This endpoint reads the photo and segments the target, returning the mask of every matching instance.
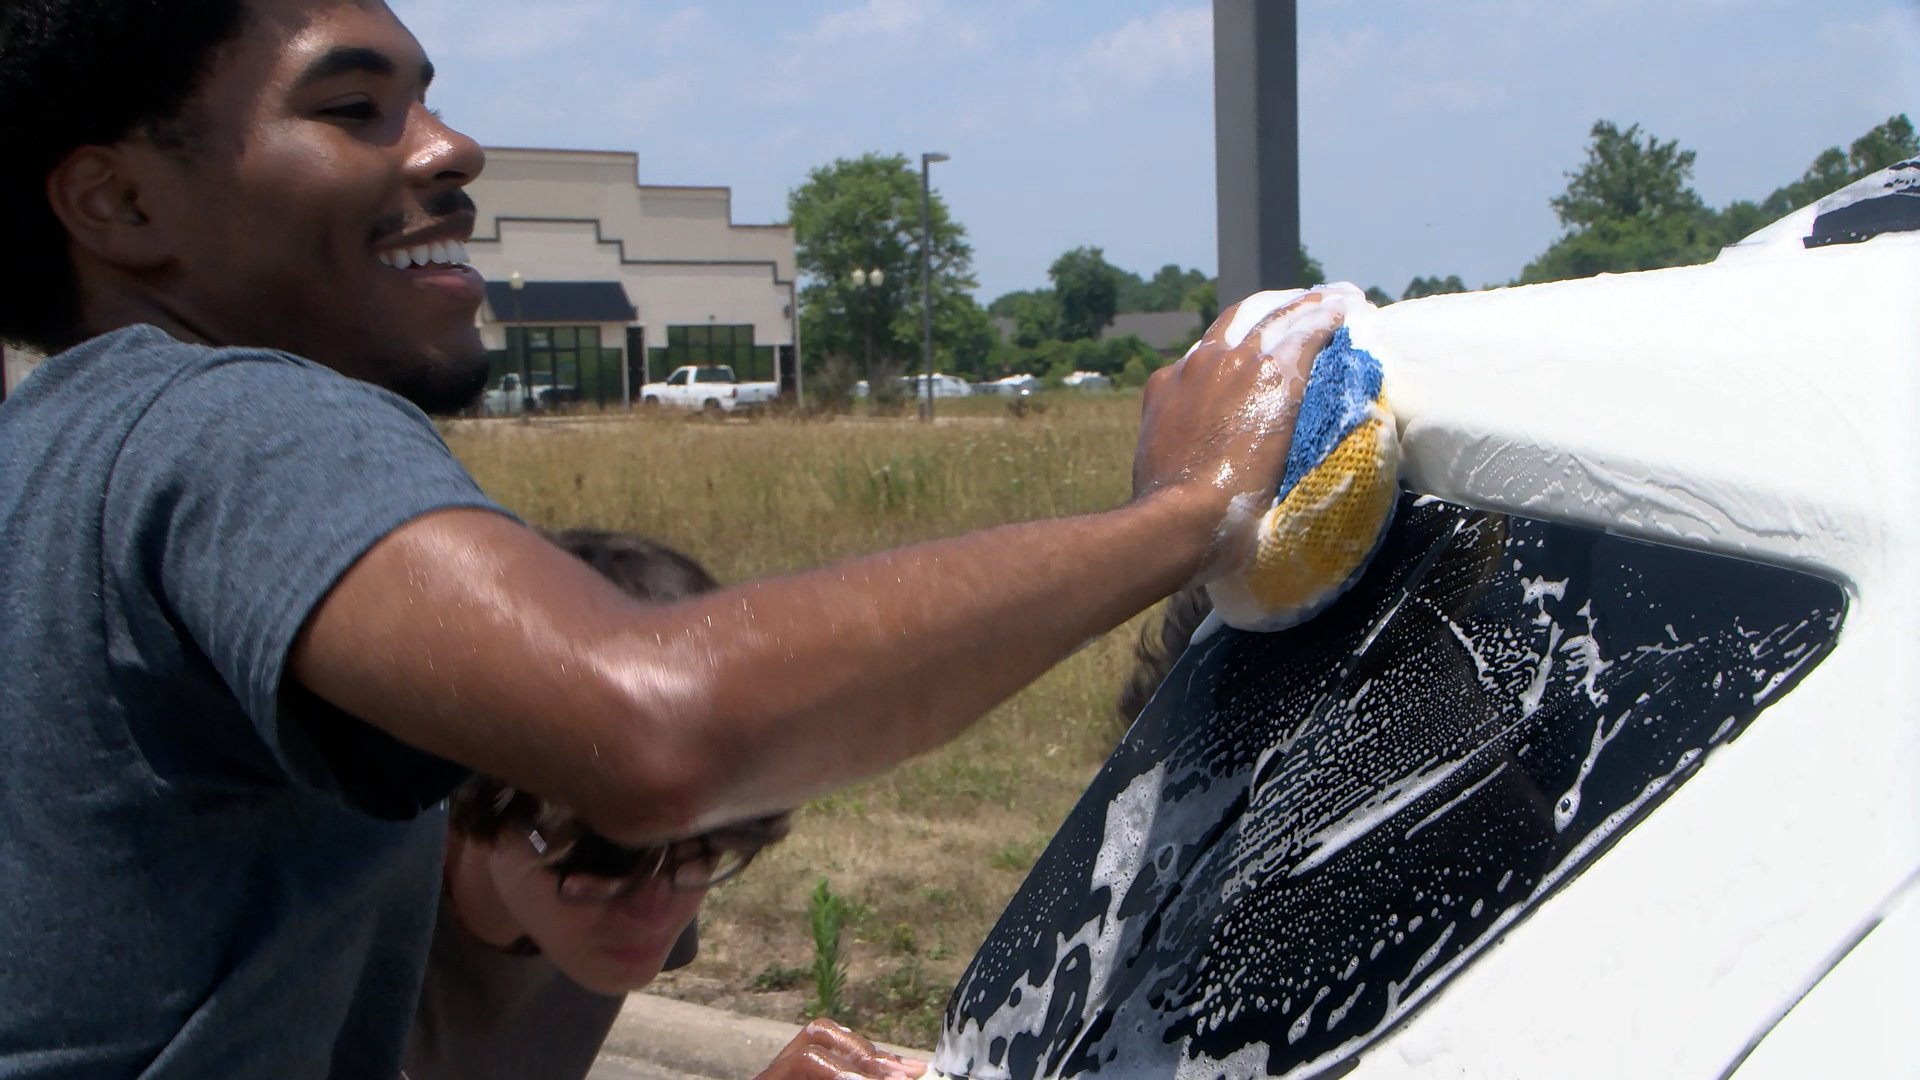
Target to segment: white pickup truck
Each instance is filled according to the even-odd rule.
[[[523,412],[528,395],[519,374],[510,372],[504,375],[496,386],[485,391],[481,404],[483,414],[489,416],[517,415]],[[531,376],[532,405],[535,411],[549,410],[557,407],[578,403],[581,395],[573,384],[556,384],[552,372],[536,371]]]
[[[665,406],[714,412],[730,412],[768,404],[777,397],[778,389],[775,382],[739,382],[733,369],[726,365],[698,365],[678,367],[664,382],[651,382],[642,386],[639,397],[643,406],[654,407]]]

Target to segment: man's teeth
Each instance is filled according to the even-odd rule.
[[[377,257],[383,264],[399,269],[435,264],[444,265],[462,265],[469,261],[468,245],[459,241],[447,241],[396,249],[378,253]]]

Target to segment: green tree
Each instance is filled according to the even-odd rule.
[[[1323,265],[1311,254],[1305,245],[1301,243],[1299,251],[1302,285],[1308,287],[1316,284],[1327,283],[1327,272]]]
[[[985,375],[997,338],[988,313],[969,293],[950,292],[935,295],[933,330],[936,369],[975,380]],[[901,314],[912,325],[895,328],[896,337],[904,332],[917,338],[921,333],[918,305],[912,305]]]
[[[1365,296],[1368,301],[1378,307],[1384,307],[1394,302],[1394,298],[1383,289],[1376,285],[1367,287],[1365,291]]]
[[[1071,250],[1058,257],[1049,269],[1059,312],[1058,335],[1062,340],[1082,340],[1096,338],[1100,331],[1111,324],[1117,311],[1118,295],[1122,272],[1106,261],[1102,248],[1086,246]]]
[[[1629,219],[1603,222],[1561,238],[1522,271],[1521,282],[1528,283],[1588,277],[1603,273],[1631,272],[1710,261],[1721,245],[1719,227],[1708,213],[1686,216],[1675,215],[1652,221]]]
[[[1074,342],[1072,358],[1075,369],[1098,372],[1117,378],[1129,364],[1137,362],[1150,370],[1163,363],[1157,350],[1136,334],[1129,333],[1095,341]]]
[[[1115,266],[1116,287],[1116,312],[1153,310],[1149,307],[1143,305],[1151,304],[1149,282],[1136,273]]]
[[[1690,185],[1695,154],[1671,140],[1664,142],[1633,125],[1623,130],[1603,119],[1592,126],[1585,164],[1570,174],[1566,191],[1550,201],[1567,232],[1521,272],[1524,283],[1688,264],[1711,258],[1719,246],[1719,224]]]
[[[1549,201],[1564,226],[1577,230],[1630,218],[1652,221],[1675,215],[1693,215],[1703,208],[1700,198],[1689,185],[1695,159],[1694,151],[1680,149],[1674,139],[1664,143],[1650,134],[1642,140],[1638,123],[1622,131],[1610,121],[1601,120],[1592,125],[1586,163],[1577,171],[1567,174],[1569,183],[1565,192]]]
[[[804,282],[800,293],[802,332],[811,368],[834,356],[851,359],[870,381],[882,370],[899,370],[920,355],[921,179],[905,156],[870,154],[815,168],[789,196],[789,216],[795,232],[796,260]],[[964,326],[970,315],[941,316],[954,305],[953,294],[969,294],[976,284],[971,275],[972,250],[940,195],[931,197],[932,277],[937,345],[953,351],[957,342],[941,336]],[[855,283],[854,271],[882,270],[881,283]]]
[[[1002,316],[1013,319],[1014,325],[1013,343],[1023,348],[1038,348],[1042,343],[1060,338],[1060,309],[1053,290],[1035,290],[1018,295]]]
[[[1853,141],[1844,153],[1838,145],[1820,153],[1800,179],[1776,190],[1759,204],[1755,228],[1813,202],[1871,173],[1900,161],[1920,156],[1920,140],[1910,119],[1904,114],[1896,114]],[[1731,237],[1736,239],[1753,230],[1749,229]]]
[[[1003,294],[992,301],[987,307],[988,314],[997,317],[1014,318],[1019,307],[1033,300],[1038,299],[1050,301],[1052,296],[1051,289],[1031,289],[1014,291]]]
[[[1430,277],[1414,277],[1402,293],[1401,299],[1412,299],[1440,294],[1459,293],[1468,291],[1459,275],[1449,275],[1443,279],[1437,275]]]
[[[1176,264],[1169,263],[1162,266],[1151,279],[1141,281],[1136,275],[1124,274],[1117,311],[1124,313],[1133,312],[1174,311],[1188,307],[1187,301],[1196,288],[1211,280],[1199,269],[1184,269]]]
[[[1748,200],[1737,200],[1712,215],[1713,232],[1717,243],[1722,246],[1736,242],[1785,214],[1770,212],[1764,205]]]
[[[1695,154],[1648,135],[1642,140],[1638,124],[1623,130],[1604,120],[1594,125],[1586,163],[1569,177],[1568,190],[1551,202],[1568,231],[1522,271],[1521,282],[1546,281],[1701,262],[1767,224],[1881,168],[1920,154],[1920,140],[1909,117],[1900,113],[1869,130],[1843,149],[1837,145],[1820,152],[1800,178],[1777,189],[1760,201],[1738,200],[1718,210],[1705,206],[1689,185]]]
[[[1180,307],[1183,309],[1195,311],[1198,315],[1202,330],[1211,325],[1219,315],[1219,308],[1217,282],[1211,278],[1193,287]]]

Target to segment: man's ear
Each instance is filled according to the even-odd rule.
[[[158,163],[151,152],[144,154],[125,144],[113,146],[87,146],[76,149],[54,168],[46,181],[50,206],[78,247],[103,262],[128,270],[152,270],[165,264],[173,257],[165,230],[149,217],[142,199],[142,182]]]

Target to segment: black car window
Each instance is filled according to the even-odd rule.
[[[1222,631],[1190,648],[1063,825],[954,991],[936,1066],[956,1076],[1020,1078],[1088,1073],[1119,1060],[1130,1074],[1172,1075],[1180,1058],[1195,1059],[1200,1075],[1310,1075],[1352,1059],[1605,851],[1784,694],[1831,649],[1846,611],[1845,593],[1831,581],[1776,567],[1407,496],[1377,556],[1357,586],[1329,611],[1295,629],[1267,635]]]
[[[1809,248],[1862,242],[1887,233],[1920,231],[1920,157],[1897,163],[1880,172],[1863,179],[1822,201],[1812,228],[1802,243]]]

